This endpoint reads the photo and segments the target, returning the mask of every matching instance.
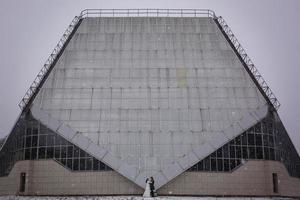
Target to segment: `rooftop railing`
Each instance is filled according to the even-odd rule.
[[[231,30],[224,19],[221,16],[216,19],[229,39],[240,56],[251,72],[263,91],[268,98],[270,102],[277,111],[280,107],[280,103],[273,92],[257,69],[252,61],[248,55]]]
[[[82,18],[91,17],[209,17],[214,18],[216,17],[214,11],[207,9],[87,9],[82,11],[80,15]]]
[[[32,97],[35,93],[41,82],[45,77],[45,76],[49,70],[55,60],[56,60],[57,56],[60,52],[71,34],[73,30],[79,21],[80,19],[81,18],[76,16],[68,27],[50,55],[47,59],[41,70],[39,72],[22,99],[18,104],[22,111],[25,108]]]

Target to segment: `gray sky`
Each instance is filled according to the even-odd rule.
[[[299,105],[300,99],[299,89],[300,85],[300,56],[299,52],[300,46],[300,0],[294,0],[206,0],[154,0],[150,1],[140,0],[111,0],[107,1],[101,0],[50,0],[46,1],[36,0],[0,0],[0,7],[0,91],[0,137],[8,135],[20,112],[18,104],[62,35],[74,16],[79,14],[84,8],[208,8],[214,10],[218,16],[223,16],[258,69],[281,103],[279,114],[296,148],[300,153],[300,109]]]

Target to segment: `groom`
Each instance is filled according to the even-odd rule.
[[[157,196],[156,193],[154,185],[154,178],[152,177],[150,177],[150,193],[151,197],[153,197]]]

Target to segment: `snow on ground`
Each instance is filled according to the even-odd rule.
[[[0,196],[0,200],[292,200],[292,198],[282,198],[276,197],[270,198],[246,197],[173,197],[169,196],[150,198],[146,198],[135,196]]]

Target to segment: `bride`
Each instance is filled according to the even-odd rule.
[[[151,190],[150,189],[151,179],[147,178],[146,181],[146,186],[145,191],[143,195],[143,197],[151,197]]]

